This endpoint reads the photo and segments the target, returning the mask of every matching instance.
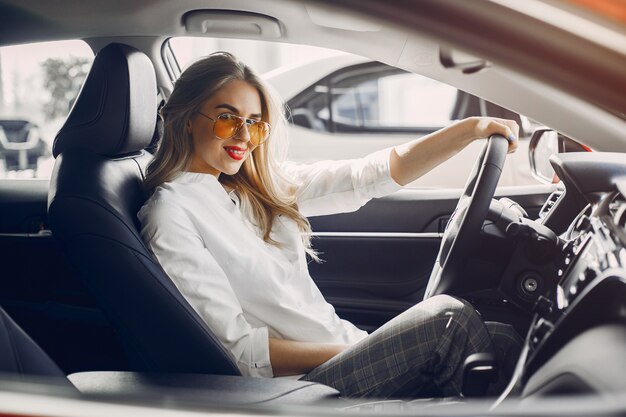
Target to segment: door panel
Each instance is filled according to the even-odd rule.
[[[440,238],[437,233],[419,234],[396,234],[374,233],[370,234],[348,233],[349,234],[317,235],[313,240],[315,248],[319,250],[324,262],[320,264],[313,262],[309,264],[310,271],[320,289],[328,301],[334,305],[339,316],[352,322],[369,331],[388,321],[423,298],[423,294],[439,247]]]
[[[310,262],[309,266],[311,274],[327,300],[333,304],[338,314],[365,329],[371,331],[422,299],[425,288],[440,245],[441,236],[450,215],[456,206],[461,190],[403,190],[381,199],[374,199],[356,212],[309,218],[314,232],[313,246],[320,252],[323,263]],[[552,184],[520,187],[504,187],[497,190],[496,198],[507,197],[517,202],[528,212],[530,218],[535,218],[548,195],[556,188]]]
[[[45,220],[47,216],[47,196],[49,184],[49,180],[45,179],[2,179],[0,182],[0,233],[23,233],[27,234],[37,233],[40,229],[45,228]]]

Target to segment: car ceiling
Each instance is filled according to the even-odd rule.
[[[479,24],[494,19],[488,13],[501,13],[518,22],[526,18],[533,30],[540,31],[545,25],[502,5],[507,0],[475,0],[470,8],[466,3],[449,0],[433,0],[384,2],[369,0],[299,1],[279,0],[124,0],[95,1],[81,0],[1,0],[0,5],[0,45],[57,39],[84,38],[96,49],[112,40],[123,40],[154,56],[159,53],[161,43],[169,36],[192,35],[184,25],[184,14],[194,10],[231,10],[251,12],[273,17],[281,23],[281,36],[275,41],[330,47],[365,56],[440,80],[540,121],[599,150],[626,151],[626,121],[611,114],[622,112],[626,105],[626,56],[620,52],[603,48],[587,48],[593,53],[583,70],[575,66],[578,50],[588,46],[581,43],[573,46],[566,41],[573,35],[560,31],[551,33],[556,39],[536,54],[526,49],[537,45],[540,39],[530,38],[518,43],[524,25],[508,25],[504,23],[488,30]],[[493,67],[468,75],[457,68],[444,69],[439,61],[439,44],[467,51],[488,58]],[[243,33],[221,33],[217,30],[204,36],[259,39],[258,35]],[[549,56],[550,51],[567,60],[567,64],[581,71],[569,71]],[[361,17],[356,11],[366,11],[387,20],[373,20]],[[511,37],[504,42],[496,37],[498,30]],[[161,84],[167,84],[165,72],[161,69]],[[350,12],[333,9],[337,5],[346,7]],[[595,74],[581,83],[586,74]],[[518,32],[510,32],[507,26],[513,27]]]

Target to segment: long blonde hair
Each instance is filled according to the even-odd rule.
[[[298,210],[294,194],[295,188],[282,174],[277,163],[277,153],[285,150],[286,119],[284,114],[282,101],[260,78],[254,71],[229,53],[218,52],[196,62],[186,69],[176,82],[172,93],[160,113],[163,120],[163,134],[153,160],[149,164],[144,185],[150,195],[159,185],[172,180],[181,172],[189,168],[193,151],[193,142],[187,127],[188,120],[201,109],[203,103],[230,81],[237,80],[245,81],[257,89],[261,98],[262,110],[262,119],[271,125],[271,135],[267,142],[255,148],[237,173],[233,175],[220,174],[219,181],[224,185],[238,191],[242,206],[249,208],[253,221],[261,232],[263,240],[271,244],[279,246],[270,236],[273,224],[276,218],[281,215],[293,220],[302,232],[305,249],[316,259],[315,253],[311,249],[310,240],[311,230],[309,222]]]

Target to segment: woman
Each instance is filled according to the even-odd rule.
[[[180,291],[230,352],[243,375],[264,377],[297,375],[335,387],[345,396],[411,396],[436,391],[443,395],[458,395],[463,361],[471,353],[495,350],[484,324],[467,303],[447,296],[434,297],[408,310],[371,335],[340,319],[331,305],[326,302],[308,273],[306,254],[317,258],[310,244],[310,226],[305,216],[354,211],[374,197],[381,197],[401,188],[462,149],[475,139],[497,133],[510,138],[510,151],[515,150],[518,127],[513,121],[484,118],[470,118],[417,140],[352,161],[327,161],[310,165],[278,164],[275,153],[286,148],[281,141],[285,127],[282,105],[253,71],[228,53],[216,53],[192,65],[182,74],[161,113],[164,124],[163,137],[144,181],[151,196],[138,214],[142,227],[142,237]]]

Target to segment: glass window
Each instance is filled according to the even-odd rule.
[[[78,40],[71,40],[2,47],[0,49],[0,178],[49,178],[54,164],[51,152],[52,142],[75,100],[93,60],[93,52],[85,42]]]
[[[359,127],[365,131],[390,131],[399,130],[432,131],[450,124],[457,93],[457,89],[422,76],[401,71],[389,71],[387,67],[379,63],[379,67],[364,75],[344,78],[333,84],[331,106],[333,113],[333,120],[338,131]]]
[[[260,41],[182,37],[170,39],[169,44],[176,59],[183,69],[197,59],[219,50],[231,52],[262,75],[281,95],[287,104],[286,112],[291,122],[289,156],[291,160],[304,163],[327,159],[345,159],[362,157],[377,150],[401,144],[437,130],[465,117],[486,115],[514,119],[525,128],[518,152],[510,155],[499,185],[524,185],[537,183],[530,173],[527,152],[527,145],[530,134],[525,118],[499,106],[440,82],[362,57],[322,48]],[[481,142],[476,142],[410,185],[416,188],[458,188],[463,187],[482,146]]]

